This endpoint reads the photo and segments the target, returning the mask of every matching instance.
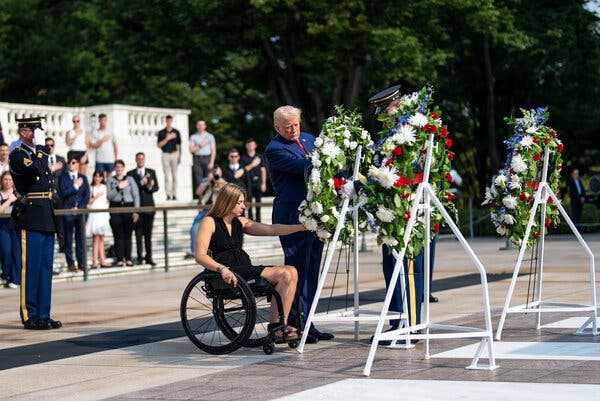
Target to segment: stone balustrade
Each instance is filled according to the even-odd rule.
[[[182,148],[181,163],[179,169],[177,190],[178,200],[185,201],[192,201],[192,187],[191,174],[192,158],[188,151],[189,125],[189,118],[190,110],[133,106],[116,104],[89,106],[91,107],[69,107],[8,103],[0,102],[0,123],[2,127],[5,140],[9,143],[17,139],[17,118],[42,116],[46,118],[44,128],[48,136],[55,138],[57,154],[65,156],[68,148],[65,142],[66,133],[72,128],[72,116],[78,115],[87,134],[97,128],[97,116],[103,112],[108,118],[108,127],[116,136],[119,150],[117,156],[126,162],[126,169],[134,168],[135,153],[142,151],[146,154],[147,166],[156,170],[160,189],[154,198],[159,202],[165,199],[164,184],[164,178],[161,161],[161,151],[156,145],[156,136],[158,131],[164,127],[166,116],[170,114],[174,118],[173,126],[181,132]],[[90,157],[90,167],[87,172],[90,177],[93,172],[94,156],[92,151]]]

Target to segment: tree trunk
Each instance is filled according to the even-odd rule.
[[[486,35],[483,42],[484,73],[485,95],[485,125],[481,124],[487,129],[488,149],[490,159],[490,163],[493,171],[497,171],[500,165],[496,143],[495,118],[495,99],[494,95],[495,79],[493,75],[490,51],[489,39]]]

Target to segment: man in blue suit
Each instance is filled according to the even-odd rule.
[[[311,164],[308,154],[314,149],[315,137],[300,130],[301,111],[293,106],[283,106],[274,111],[274,127],[278,134],[271,140],[264,154],[276,196],[274,200],[272,219],[273,224],[299,224],[299,205],[305,199],[307,192],[305,175]],[[323,243],[312,232],[306,231],[279,237],[284,252],[285,264],[295,266],[298,272],[298,284],[295,303],[290,314],[290,320],[298,320],[303,323],[309,312],[316,290],[323,247]],[[333,334],[321,332],[312,325],[307,342],[313,343],[319,340],[330,340],[334,338]],[[295,314],[301,313],[300,318]]]
[[[73,156],[68,162],[68,169],[60,174],[58,180],[58,190],[62,203],[62,209],[82,209],[87,207],[90,195],[90,189],[88,184],[87,177],[79,173],[79,161]],[[66,261],[69,271],[77,271],[73,258],[72,250],[73,236],[75,232],[75,237],[76,257],[79,269],[85,270],[84,257],[85,250],[83,245],[85,233],[81,221],[84,215],[65,215],[63,218],[63,223]]]

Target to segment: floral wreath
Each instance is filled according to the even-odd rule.
[[[430,177],[430,182],[438,197],[447,209],[454,210],[453,200],[455,196],[449,191],[452,178],[450,173],[451,162],[456,156],[451,150],[453,143],[446,128],[442,123],[440,110],[430,111],[432,92],[431,87],[425,87],[419,91],[402,97],[392,102],[378,118],[383,124],[384,129],[381,133],[381,138],[374,146],[374,163],[368,168],[367,181],[361,191],[367,199],[368,220],[371,230],[378,233],[377,242],[398,250],[403,247],[403,239],[405,227],[410,217],[410,211],[415,195],[417,185],[422,182],[428,142],[430,134],[436,134]],[[415,224],[412,238],[406,250],[406,257],[413,258],[419,254],[424,245],[425,233],[424,219],[420,215]],[[434,209],[431,215],[431,227],[433,236],[439,232],[443,218],[440,212]]]
[[[358,147],[362,145],[362,164],[370,163],[372,142],[369,133],[361,127],[361,117],[359,113],[346,111],[339,105],[336,109],[336,115],[328,118],[323,125],[320,135],[315,141],[315,148],[310,155],[313,167],[310,173],[307,186],[307,197],[301,204],[299,208],[300,212],[299,221],[309,230],[315,232],[319,239],[324,241],[330,239],[336,228],[340,214],[341,205],[345,196],[351,196],[353,191],[346,190],[349,182],[351,189],[354,185],[351,181]],[[353,234],[352,221],[348,220],[338,238],[346,244]],[[360,220],[359,228],[366,229],[367,225],[364,215]]]
[[[514,119],[508,118],[504,120],[514,128],[514,133],[508,140],[504,141],[506,148],[506,161],[504,167],[492,180],[491,186],[486,188],[485,199],[482,205],[489,205],[491,218],[498,234],[507,237],[516,244],[520,246],[524,237],[535,193],[538,189],[543,167],[544,148],[548,147],[552,155],[549,160],[548,174],[547,181],[554,193],[558,194],[562,161],[561,154],[565,147],[558,138],[555,130],[545,125],[548,118],[547,108],[537,108],[529,110],[521,109],[523,117]],[[553,202],[552,198],[548,197],[546,213],[545,227],[559,224],[559,213],[558,208]],[[539,223],[541,207],[537,214],[527,245],[530,248],[541,235],[541,228]]]

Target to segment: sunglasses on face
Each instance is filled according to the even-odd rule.
[[[78,123],[81,121],[79,120],[73,120],[73,123]]]

